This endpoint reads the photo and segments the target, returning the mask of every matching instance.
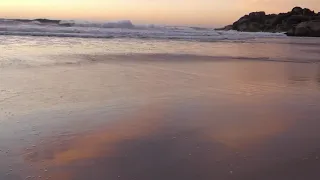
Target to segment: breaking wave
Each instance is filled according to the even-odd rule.
[[[254,33],[230,31],[216,31],[211,28],[188,27],[176,26],[141,25],[134,24],[129,20],[110,22],[102,22],[104,23],[97,22],[85,21],[63,20],[52,20],[44,19],[24,20],[18,19],[12,20],[4,19],[0,19],[0,35],[34,36],[43,36],[66,37],[97,38],[123,38],[154,39],[164,39],[196,41],[207,41],[209,42],[223,40],[241,40],[272,37],[287,37],[282,33],[263,33],[265,32]]]

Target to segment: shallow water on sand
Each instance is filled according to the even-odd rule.
[[[103,179],[146,180],[208,179],[235,180],[274,180],[295,179],[299,180],[320,178],[320,105],[320,72],[318,42],[313,39],[268,39],[245,42],[227,42],[205,43],[172,41],[98,40],[64,39],[52,38],[57,44],[46,42],[44,37],[34,39],[11,37],[16,39],[6,39],[7,45],[2,44],[0,74],[0,180],[36,179],[73,180]]]

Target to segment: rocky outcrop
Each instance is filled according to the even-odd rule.
[[[217,28],[214,30],[225,30],[226,31],[233,30],[233,26],[232,25],[228,25],[222,28]]]
[[[308,21],[300,23],[294,28],[290,31],[290,34],[288,31],[287,35],[296,36],[305,36],[316,37],[320,37],[320,20],[314,20],[312,21]]]
[[[240,19],[232,24],[217,30],[233,30],[249,32],[285,32],[289,35],[294,36],[312,36],[319,37],[319,32],[320,12],[316,13],[310,9],[298,7],[294,7],[290,12],[277,14],[267,14],[263,11],[257,12],[253,12],[240,18]]]

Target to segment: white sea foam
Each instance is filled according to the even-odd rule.
[[[54,23],[50,22],[48,23],[37,20],[31,21],[5,20],[0,20],[0,35],[10,35],[33,36],[44,36],[67,37],[99,38],[117,38],[160,39],[190,40],[195,41],[207,41],[232,40],[240,40],[271,37],[285,37],[284,33],[265,33],[261,32],[257,33],[240,32],[232,31],[216,31],[211,28],[183,27],[179,26],[168,26],[146,25],[134,25],[131,21],[127,20],[114,22],[106,22],[102,23],[87,21],[69,21],[63,20],[58,23]]]
[[[87,27],[104,28],[133,28],[135,27],[131,21],[129,20],[118,21],[112,22],[99,23],[95,22],[87,21],[83,21],[67,20],[64,20],[60,21],[59,25],[67,25],[77,27]]]

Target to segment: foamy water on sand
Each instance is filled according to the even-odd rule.
[[[318,130],[320,113],[320,41],[316,39],[300,38],[252,38],[244,40],[226,40],[214,42],[182,41],[151,39],[105,39],[14,36],[0,36],[0,179],[10,180],[31,179],[75,180],[100,179],[174,180],[215,179],[237,180],[258,179],[266,180],[301,179],[318,179],[320,175],[320,134]]]

